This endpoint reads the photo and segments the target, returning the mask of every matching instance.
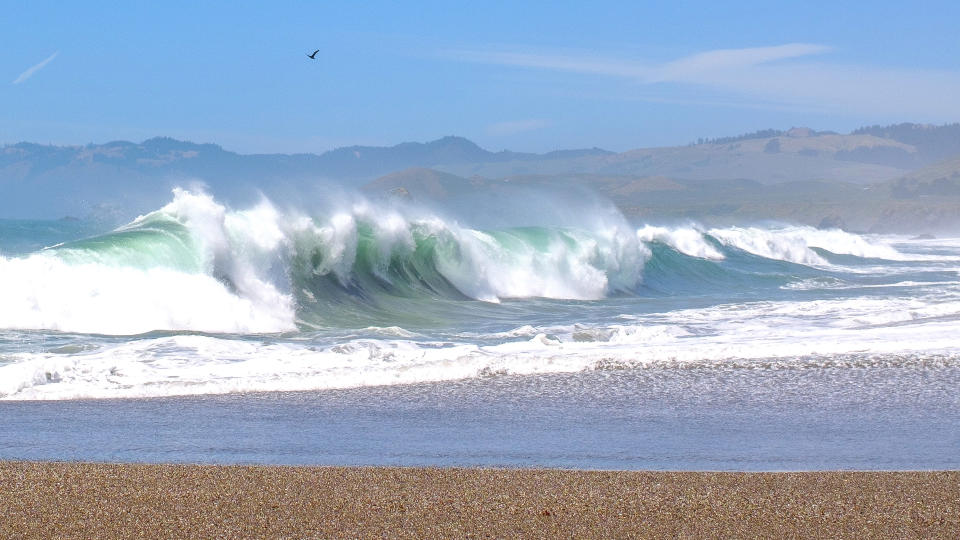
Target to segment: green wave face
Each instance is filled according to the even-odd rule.
[[[278,290],[293,300],[299,325],[318,327],[422,321],[426,324],[442,321],[453,305],[470,299],[496,303],[506,299],[539,298],[593,300],[637,286],[645,252],[628,227],[600,233],[567,228],[523,227],[485,231],[458,226],[433,216],[414,217],[362,207],[315,217],[282,215],[268,204],[240,212],[229,211],[206,195],[178,192],[171,204],[110,233],[57,246],[44,252],[70,265],[98,265],[144,271],[163,269],[189,275],[207,275],[228,288],[232,293],[259,304]]]
[[[208,263],[202,248],[188,227],[174,217],[161,212],[155,212],[138,221],[107,234],[70,242],[47,250],[66,262],[73,264],[98,264],[129,267],[145,270],[153,268],[166,268],[190,273],[205,272]]]
[[[143,272],[160,270],[193,277],[189,287],[220,288],[208,295],[222,300],[225,311],[244,309],[253,328],[269,313],[270,328],[287,328],[284,306],[289,305],[300,328],[387,326],[437,326],[468,311],[508,317],[511,308],[494,309],[489,306],[508,300],[592,301],[611,297],[714,294],[780,287],[795,280],[828,276],[829,252],[848,253],[847,259],[898,256],[889,248],[870,244],[853,234],[793,228],[785,231],[735,228],[703,232],[697,229],[631,228],[623,222],[604,223],[592,229],[565,227],[517,227],[480,231],[432,216],[362,205],[347,206],[325,215],[281,214],[268,201],[248,210],[230,211],[207,195],[177,190],[172,203],[108,234],[61,244],[40,253],[69,265],[86,265]],[[224,294],[242,299],[241,308],[227,306]],[[165,306],[173,320],[184,306]],[[129,282],[149,283],[150,275]],[[183,281],[167,277],[174,287]]]
[[[336,235],[322,228],[295,237],[291,268],[292,285],[299,301],[301,322],[311,326],[341,325],[349,321],[366,323],[401,320],[408,324],[441,320],[452,308],[450,303],[476,299],[494,302],[510,298],[542,297],[595,299],[604,297],[613,284],[628,283],[634,286],[639,276],[641,254],[636,242],[628,253],[634,260],[626,264],[614,248],[580,231],[534,227],[487,231],[449,227],[435,221],[408,221],[398,230],[385,231],[383,225],[367,219],[357,219],[349,235]]]

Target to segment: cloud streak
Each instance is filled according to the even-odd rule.
[[[17,77],[12,83],[15,85],[20,84],[27,80],[54,60],[58,55],[60,51],[57,51],[42,61],[26,70]]]
[[[453,56],[467,61],[573,72],[631,78],[647,83],[679,81],[695,78],[701,75],[727,70],[748,68],[775,61],[795,58],[828,52],[830,48],[822,45],[795,43],[777,46],[739,49],[722,49],[700,53],[670,62],[659,64],[594,56],[580,56],[509,52],[453,51]]]
[[[832,50],[829,46],[801,43],[791,43],[777,46],[707,51],[665,62],[653,62],[592,55],[566,55],[508,51],[454,51],[450,55],[463,61],[618,78],[649,88],[643,93],[658,92],[669,98],[671,89],[681,87],[696,89],[699,99],[715,95],[732,96],[743,105],[776,105],[822,112],[919,117],[943,120],[960,118],[960,101],[954,98],[960,94],[960,72],[944,70],[903,69],[830,63],[819,58]]]
[[[722,49],[705,52],[686,57],[667,63],[652,70],[645,82],[659,82],[676,81],[680,82],[695,81],[714,74],[721,74],[732,71],[749,69],[773,62],[804,57],[828,52],[830,48],[822,45],[795,43],[776,46],[738,49]]]

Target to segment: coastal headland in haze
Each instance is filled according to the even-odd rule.
[[[696,222],[709,226],[738,225],[769,221],[878,233],[943,234],[960,228],[960,124],[937,125],[900,124],[866,127],[844,134],[801,128],[761,130],[755,133],[697,141],[685,146],[612,152],[597,148],[557,151],[541,154],[485,150],[465,138],[452,136],[425,143],[404,143],[389,147],[350,146],[318,154],[237,154],[212,143],[198,144],[159,136],[139,143],[122,141],[74,146],[56,146],[22,143],[0,147],[0,187],[6,195],[0,203],[0,216],[25,218],[92,217],[119,220],[129,219],[166,203],[174,186],[202,185],[220,200],[242,206],[265,194],[276,202],[318,200],[338,192],[362,192],[373,198],[396,197],[436,207],[483,197],[508,199],[522,193],[552,194],[564,190],[579,190],[613,202],[631,221],[662,224]]]

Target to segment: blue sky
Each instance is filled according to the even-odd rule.
[[[143,139],[159,135],[219,144],[239,152],[318,152],[350,144],[392,145],[404,141],[426,141],[455,133],[493,150],[539,151],[598,146],[619,151],[638,147],[683,144],[696,139],[795,126],[844,131],[868,124],[908,121],[938,123],[960,121],[960,41],[955,37],[960,8],[955,2],[710,2],[336,2],[47,2],[0,2],[0,144],[20,141],[65,144]],[[304,55],[319,48],[315,62]]]

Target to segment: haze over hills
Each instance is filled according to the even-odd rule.
[[[631,219],[657,221],[689,220],[733,224],[772,219],[860,230],[918,232],[960,230],[960,124],[937,126],[903,124],[866,127],[845,135],[802,128],[766,131],[699,142],[685,146],[639,149],[616,153],[596,148],[535,154],[507,151],[491,152],[461,137],[452,136],[425,143],[404,143],[389,147],[351,146],[319,154],[237,154],[214,144],[199,144],[160,137],[137,143],[123,141],[67,147],[22,143],[0,147],[0,216],[10,218],[85,216],[111,210],[126,217],[162,205],[173,186],[202,182],[220,199],[243,205],[262,193],[282,198],[298,193],[309,196],[331,189],[359,189],[374,197],[398,196],[433,205],[480,195],[509,197],[512,189],[565,186],[589,190],[611,200]]]
[[[248,199],[258,191],[316,189],[331,185],[352,187],[381,175],[415,166],[455,166],[460,164],[508,162],[538,162],[610,154],[600,149],[573,150],[542,154],[486,151],[465,138],[451,136],[427,143],[404,143],[391,147],[354,146],[336,149],[322,154],[261,154],[243,155],[228,151],[215,144],[199,144],[162,137],[149,139],[139,144],[125,141],[79,146],[47,146],[30,143],[9,144],[0,149],[0,187],[5,195],[0,204],[0,215],[7,217],[28,217],[86,213],[98,205],[139,209],[148,208],[167,197],[172,187],[196,182],[204,183],[219,196],[229,199]]]

